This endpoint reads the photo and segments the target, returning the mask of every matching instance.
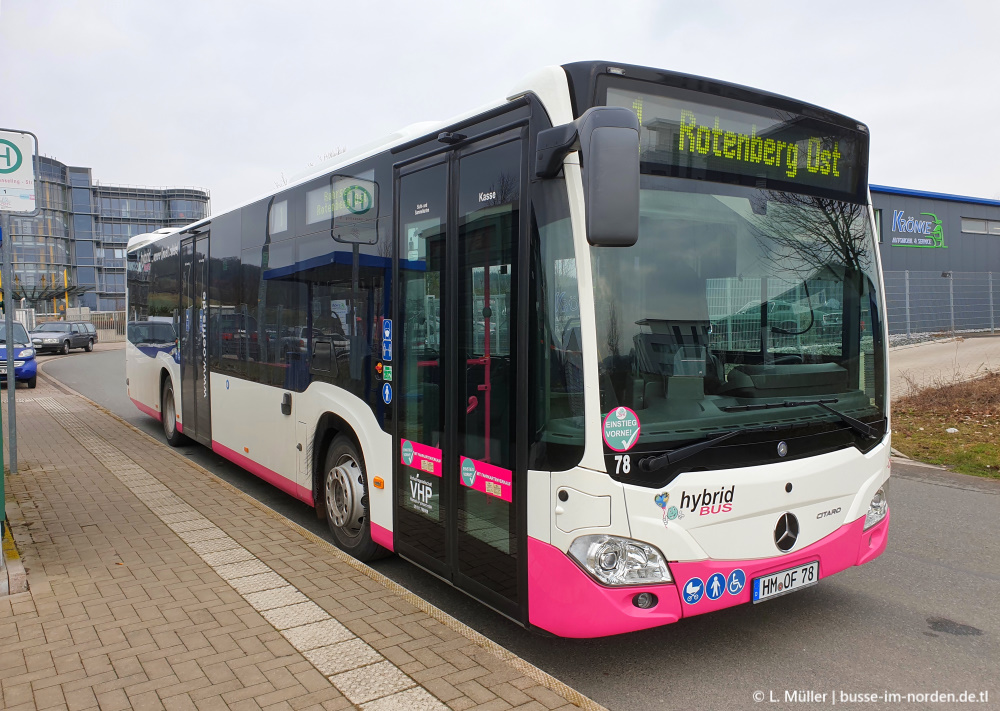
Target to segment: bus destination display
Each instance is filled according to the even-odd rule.
[[[713,97],[714,106],[704,102],[704,97],[695,92],[677,89],[670,90],[672,97],[611,87],[607,93],[607,104],[631,109],[637,113],[641,128],[641,162],[666,167],[669,174],[689,178],[725,179],[725,175],[792,183],[841,194],[852,199],[858,199],[863,170],[864,135],[844,128],[791,113]]]

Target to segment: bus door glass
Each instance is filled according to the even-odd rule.
[[[516,616],[526,601],[519,599],[518,478],[515,472],[515,398],[517,375],[514,338],[515,250],[518,238],[522,162],[519,131],[463,147],[431,162],[401,170],[398,187],[399,300],[393,338],[396,350],[390,369],[397,410],[395,543],[398,551],[504,612]]]
[[[440,161],[433,165],[403,174],[398,183],[399,231],[397,245],[399,260],[399,296],[397,324],[387,347],[383,337],[383,398],[395,389],[398,419],[398,460],[395,465],[397,491],[396,540],[409,547],[416,560],[439,575],[447,576],[448,567],[446,525],[449,521],[445,480],[445,390],[446,356],[443,347],[448,337],[442,309],[447,217],[447,163]]]
[[[206,445],[211,446],[210,399],[207,354],[209,324],[208,319],[207,279],[208,261],[208,232],[182,241],[180,248],[181,262],[181,303],[180,326],[181,376],[181,399],[183,430],[184,434]]]
[[[459,475],[457,503],[457,571],[462,577],[516,603],[518,596],[516,521],[514,498],[515,440],[514,411],[516,384],[512,326],[514,259],[519,221],[521,143],[515,140],[472,153],[464,152],[459,162],[457,271],[455,309],[456,323],[455,338],[460,379],[452,406],[456,411]]]

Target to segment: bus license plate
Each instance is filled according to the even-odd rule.
[[[753,602],[756,603],[806,587],[817,584],[818,580],[819,561],[814,561],[809,563],[758,578],[753,579]]]

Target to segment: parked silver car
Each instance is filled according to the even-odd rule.
[[[72,348],[82,348],[88,352],[92,351],[97,338],[96,329],[92,332],[92,325],[85,322],[79,322],[58,321],[44,323],[38,326],[29,334],[33,346],[40,352],[58,352],[67,355]]]

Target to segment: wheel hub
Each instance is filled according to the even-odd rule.
[[[361,469],[350,456],[345,455],[327,474],[326,483],[326,505],[329,516],[334,525],[353,535],[360,533],[364,515],[362,500],[364,494]]]

